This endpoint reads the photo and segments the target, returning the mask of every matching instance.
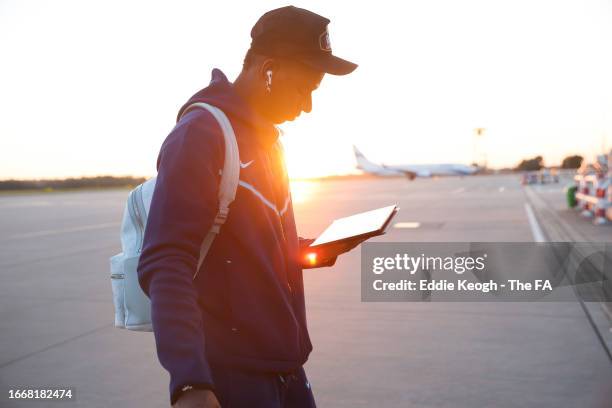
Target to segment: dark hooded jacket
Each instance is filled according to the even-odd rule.
[[[297,235],[286,170],[276,128],[253,111],[234,91],[232,85],[221,71],[215,69],[209,86],[195,94],[180,110],[178,123],[162,144],[157,163],[158,175],[146,227],[143,248],[138,267],[139,281],[152,303],[152,319],[159,361],[170,374],[171,403],[175,402],[183,387],[214,388],[210,365],[214,364],[261,372],[285,372],[294,370],[304,364],[312,348],[306,325],[302,272],[299,260],[300,241]],[[240,183],[227,220],[213,244],[195,280],[193,276],[198,262],[200,246],[215,217],[218,203],[218,188],[224,155],[224,140],[219,126],[211,114],[200,108],[190,110],[180,118],[189,104],[202,101],[220,108],[228,117],[236,134],[241,160]]]

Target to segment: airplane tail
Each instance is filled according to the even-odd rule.
[[[357,163],[357,167],[361,169],[366,169],[372,166],[374,164],[368,160],[358,148],[354,145],[353,146],[354,153]]]

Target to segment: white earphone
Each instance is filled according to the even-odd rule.
[[[269,94],[271,92],[272,76],[272,70],[267,70],[266,73],[267,78],[266,85],[266,89]]]

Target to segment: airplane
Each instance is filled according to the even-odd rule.
[[[353,146],[354,153],[357,163],[357,168],[367,173],[379,176],[397,176],[402,175],[407,177],[411,180],[417,177],[429,177],[441,175],[471,175],[478,171],[478,167],[461,164],[425,164],[403,165],[393,165],[377,164],[369,161],[357,147]]]

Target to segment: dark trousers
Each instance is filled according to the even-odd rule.
[[[316,406],[310,384],[306,377],[304,369],[300,368],[294,372],[282,374],[244,372],[226,367],[216,366],[211,366],[212,373],[215,385],[215,394],[222,408],[316,408]]]

